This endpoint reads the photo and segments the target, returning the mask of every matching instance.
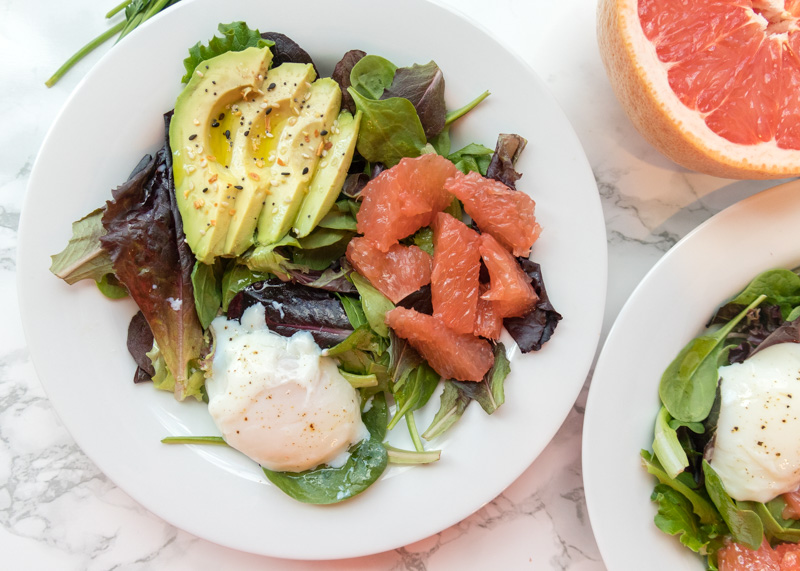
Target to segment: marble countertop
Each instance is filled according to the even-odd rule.
[[[112,8],[89,0],[53,1],[6,0],[0,4],[0,107],[5,113],[0,142],[0,368],[0,561],[5,569],[284,569],[288,570],[335,569],[435,570],[454,569],[557,569],[591,571],[605,569],[588,520],[581,476],[580,448],[583,415],[590,378],[558,434],[529,469],[500,496],[463,521],[437,535],[393,551],[353,560],[322,562],[287,561],[240,553],[203,540],[173,527],[144,509],[106,478],[73,442],[46,398],[29,359],[17,308],[16,255],[17,231],[29,173],[46,130],[82,76],[111,45],[102,46],[50,90],[43,83],[72,51],[105,29],[103,11]],[[635,131],[614,98],[596,49],[595,0],[494,0],[444,0],[482,24],[528,61],[545,81],[568,116],[588,156],[602,201],[608,239],[609,281],[601,343],[630,292],[659,258],[690,230],[726,206],[778,182],[730,181],[684,171],[658,154]]]

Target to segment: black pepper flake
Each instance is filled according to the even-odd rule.
[[[207,187],[203,189],[202,192],[205,193],[209,190],[208,189]]]
[[[763,446],[763,441],[757,441],[757,445],[759,446]]]
[[[266,109],[265,114],[265,115],[269,115],[271,113],[272,109],[272,107],[270,107]]]
[[[191,141],[195,139],[196,139],[197,135],[198,134],[193,134],[191,135],[187,138]]]
[[[308,167],[304,167],[303,171],[302,172],[303,175],[307,174],[309,170]]]
[[[276,88],[276,83],[273,82],[272,84],[271,82],[267,89],[269,91],[270,91]]]
[[[204,66],[206,67],[204,68],[209,69],[209,66],[207,65]]]
[[[320,130],[320,135],[323,136],[327,135],[328,133],[328,131],[324,129],[321,132]]]
[[[216,81],[214,80],[212,80],[212,84],[215,85],[216,85]]]
[[[243,188],[244,187],[240,185],[236,185],[233,187],[239,190],[242,190]]]
[[[216,119],[212,121],[211,126],[212,127],[218,127],[220,124]]]
[[[282,172],[281,175],[286,176],[290,176],[291,173],[289,172]]]

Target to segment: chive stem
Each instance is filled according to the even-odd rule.
[[[199,444],[222,445],[227,445],[223,438],[219,436],[177,436],[173,437],[166,437],[161,440],[162,443],[169,444]]]
[[[122,10],[126,8],[131,2],[131,0],[124,0],[120,4],[110,10],[105,16],[106,20],[111,18]]]
[[[66,61],[45,83],[46,87],[51,87],[59,80],[79,61],[91,52],[123,29],[125,22],[123,21],[117,24],[85,45]]]

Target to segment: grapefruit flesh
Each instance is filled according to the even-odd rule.
[[[386,252],[394,244],[425,226],[429,226],[436,215],[450,205],[452,197],[444,188],[444,181],[458,172],[453,163],[441,156],[434,154],[425,154],[415,158],[404,158],[395,166],[382,172],[368,183],[362,191],[362,202],[357,217],[357,231],[372,240],[381,251]]]
[[[433,241],[434,245],[433,268],[431,278],[431,291],[434,314],[453,330],[459,333],[472,333],[475,324],[478,296],[480,265],[479,234],[449,214],[441,212],[437,214],[433,224]]]
[[[397,244],[390,247],[387,252],[383,252],[367,238],[355,237],[349,242],[346,252],[346,258],[359,274],[369,280],[371,284],[395,304],[431,281],[432,261],[431,256],[416,246],[408,246]]]
[[[445,378],[467,381],[480,381],[494,363],[494,356],[489,342],[469,334],[457,333],[448,328],[440,318],[430,315],[419,313],[412,309],[397,307],[386,314],[386,324],[400,337],[407,340],[439,375]]]
[[[792,543],[780,544],[773,549],[764,538],[759,549],[755,551],[736,543],[728,544],[718,552],[718,565],[719,571],[800,571],[800,546]]]
[[[518,317],[527,313],[535,307],[538,297],[532,285],[531,280],[519,265],[514,257],[489,234],[482,234],[479,247],[482,259],[488,271],[490,278],[490,287],[488,291],[481,295],[482,299],[494,302],[493,309],[503,317]]]
[[[487,232],[516,256],[528,256],[532,245],[540,235],[541,229],[534,216],[535,202],[527,194],[511,189],[501,182],[481,176],[478,172],[471,172],[465,175],[459,172],[445,183],[445,189],[462,201],[465,210],[483,232]]]
[[[503,325],[503,318],[499,311],[495,309],[493,301],[479,297],[477,301],[475,325],[474,326],[474,334],[483,337],[494,340],[498,340],[501,334]],[[490,287],[486,284],[481,283],[479,291],[480,296],[486,293]]]
[[[788,493],[782,495],[782,497],[786,503],[786,506],[783,511],[782,516],[785,519],[800,519],[800,492],[797,491]]]
[[[779,178],[800,174],[800,2],[772,0],[709,0],[702,2],[679,0],[598,0],[598,39],[600,50],[611,84],[626,113],[645,138],[672,160],[692,170],[729,178]]]

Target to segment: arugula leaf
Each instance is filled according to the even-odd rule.
[[[691,503],[686,497],[668,486],[663,484],[657,484],[650,499],[658,504],[658,512],[654,519],[656,526],[666,534],[678,536],[681,543],[696,552],[701,553],[707,553],[709,544],[713,539],[722,537],[727,530],[723,524],[709,525],[703,525],[693,511]]]
[[[480,382],[468,381],[452,381],[459,391],[471,399],[477,401],[487,414],[491,414],[504,403],[504,381],[510,371],[510,364],[506,355],[503,343],[498,343],[494,348],[494,364]]]
[[[200,42],[189,48],[189,56],[183,61],[187,73],[181,78],[182,83],[188,83],[197,67],[204,61],[231,51],[242,51],[251,47],[263,48],[273,46],[274,42],[262,38],[258,29],[251,30],[243,21],[236,21],[229,24],[219,24],[218,29],[223,37],[215,36],[205,46]]]
[[[354,298],[346,295],[337,295],[337,297],[341,302],[349,320],[354,329],[356,329],[368,323],[362,306],[360,300]]]
[[[345,339],[336,345],[327,350],[327,355],[333,357],[355,349],[379,354],[383,352],[383,340],[365,323],[358,327]]]
[[[749,310],[759,305],[767,297],[762,294],[727,324],[715,332],[699,336],[689,342],[669,365],[662,375],[659,388],[659,396],[672,417],[682,422],[701,422],[709,415],[715,399],[718,380],[718,364],[723,354],[724,340],[737,323],[744,318]]]
[[[482,145],[476,143],[472,143],[457,151],[448,155],[447,158],[464,174],[474,171],[486,176],[489,165],[494,151]]]
[[[473,399],[457,388],[454,381],[450,380],[446,380],[444,384],[444,389],[440,397],[440,407],[429,426],[421,436],[427,440],[430,440],[442,434],[457,422]]]
[[[764,526],[758,515],[753,511],[739,508],[725,491],[722,481],[707,461],[703,460],[702,466],[705,479],[705,488],[731,532],[735,541],[755,550],[759,549],[764,535]]]
[[[98,208],[72,224],[72,236],[63,251],[50,257],[52,261],[50,268],[51,272],[71,285],[83,279],[101,280],[106,274],[113,273],[113,269],[110,257],[100,244],[100,237],[106,233],[101,220],[105,208]]]
[[[422,363],[402,378],[395,384],[392,391],[397,407],[396,411],[388,426],[390,430],[396,425],[400,418],[407,414],[419,409],[427,403],[438,385],[441,376],[426,363]],[[412,430],[413,437],[416,430]]]

